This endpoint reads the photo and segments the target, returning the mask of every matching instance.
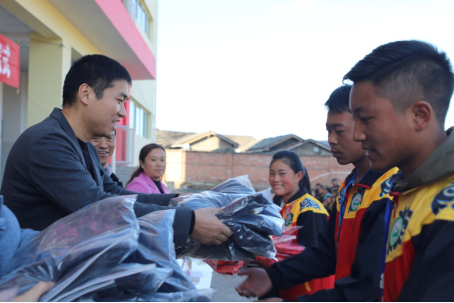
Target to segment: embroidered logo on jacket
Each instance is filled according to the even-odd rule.
[[[291,226],[293,222],[293,213],[289,213],[286,218],[285,222],[285,226]]]
[[[361,204],[362,202],[363,196],[359,193],[355,193],[352,199],[350,207],[350,211],[356,211]]]
[[[388,179],[383,182],[382,182],[380,186],[381,188],[381,192],[379,196],[380,198],[384,196],[385,195],[389,194],[391,189],[391,181],[392,180]]]
[[[310,199],[307,198],[300,202],[300,212],[304,209],[309,208],[318,209],[316,210],[321,210],[320,206],[315,202]]]
[[[454,182],[453,182],[437,194],[432,202],[431,206],[432,212],[436,215],[443,209],[449,206],[454,210]]]
[[[391,228],[389,235],[389,243],[387,253],[388,253],[397,248],[397,246],[402,244],[402,238],[408,226],[409,220],[410,220],[413,213],[413,211],[409,209],[410,208],[406,206],[404,210],[399,211],[399,215],[394,221]]]
[[[351,203],[349,208],[349,212],[353,212],[357,210],[361,204],[363,199],[364,191],[365,193],[366,188],[362,187],[360,187],[354,195],[353,195]]]

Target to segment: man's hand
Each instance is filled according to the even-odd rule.
[[[210,245],[213,244],[219,245],[226,241],[232,234],[231,230],[218,219],[215,214],[221,211],[221,209],[213,208],[202,208],[200,209],[194,210],[195,216],[195,222],[193,231],[190,236],[194,239],[204,244]]]
[[[235,288],[237,290],[238,294],[247,297],[257,297],[262,296],[268,293],[272,288],[272,283],[268,275],[264,269],[256,267],[252,268],[248,268],[242,269],[237,273],[240,276],[247,275],[248,277],[244,282]]]
[[[28,291],[22,295],[17,297],[12,301],[17,302],[38,302],[40,297],[46,292],[52,288],[55,284],[54,282],[45,282],[41,281]]]

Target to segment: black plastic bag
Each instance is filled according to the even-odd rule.
[[[235,200],[254,193],[255,191],[247,176],[241,176],[232,178],[218,185],[209,191],[194,194],[187,196],[182,196],[171,199],[169,206],[176,207],[180,207],[184,206],[193,210],[207,207],[220,208],[228,205]]]
[[[186,256],[196,258],[231,261],[252,260],[259,256],[273,258],[276,253],[270,235],[281,236],[283,231],[283,221],[278,208],[272,201],[270,190],[255,193],[249,181],[245,182],[246,175],[235,178],[229,179],[211,190],[185,197],[172,199],[171,205],[196,209],[206,207],[225,207],[216,216],[230,228],[233,234],[227,241],[220,245],[204,245],[192,239],[188,240],[186,247],[177,251],[178,258]],[[175,204],[175,199],[180,199]],[[214,191],[219,190],[223,192]]]

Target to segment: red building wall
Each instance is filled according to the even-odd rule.
[[[185,151],[179,150],[166,150],[167,158],[166,181],[175,183],[176,188],[181,184],[186,182],[191,183],[219,183],[232,177],[243,175],[249,175],[249,178],[254,186],[259,188],[269,186],[268,180],[269,166],[272,155],[254,154],[218,153]],[[320,183],[330,186],[332,177],[342,180],[353,170],[353,165],[342,166],[337,163],[336,159],[332,157],[302,156],[301,158],[307,170],[313,184]]]

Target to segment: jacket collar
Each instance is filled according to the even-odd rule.
[[[154,188],[158,190],[157,186],[153,180],[147,175],[142,171],[139,176],[149,185]]]
[[[71,127],[64,115],[62,114],[61,109],[57,108],[54,108],[54,109],[50,115],[50,117],[51,117],[57,120],[60,124],[65,132],[78,144],[77,138],[74,131]]]
[[[78,152],[79,156],[79,157],[85,168],[86,170],[86,165],[84,157],[79,143],[74,131],[63,114],[62,115],[61,109],[57,108],[54,108],[54,109],[50,115],[50,117],[51,117],[57,120],[60,124],[62,128],[74,143]]]
[[[393,186],[393,191],[400,192],[404,192],[425,185],[431,184],[449,175],[454,174],[454,136],[453,127],[447,130],[447,137],[440,146],[438,146],[422,164],[410,175],[396,179]]]
[[[387,170],[383,171],[378,171],[378,172],[371,169],[369,169],[366,173],[359,181],[356,185],[368,188],[371,188],[376,181],[387,172]],[[352,171],[347,177],[344,182],[344,187],[348,184],[353,176],[356,172],[356,168],[352,170]]]
[[[291,203],[296,200],[300,198],[309,192],[307,190],[304,186],[304,188],[300,189],[297,193],[292,196],[286,204]]]

